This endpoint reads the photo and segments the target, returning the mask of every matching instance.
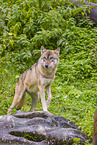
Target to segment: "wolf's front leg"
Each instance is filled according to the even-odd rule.
[[[49,107],[52,97],[51,94],[51,85],[50,85],[46,87],[47,94],[48,96],[47,103],[47,107]]]
[[[45,100],[45,96],[44,87],[40,85],[39,86],[39,90],[41,98],[42,105],[43,109],[43,111],[47,111],[47,105]]]

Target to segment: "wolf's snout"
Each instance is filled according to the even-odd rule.
[[[48,68],[48,64],[45,64],[45,68]]]

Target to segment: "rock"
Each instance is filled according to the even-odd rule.
[[[9,144],[16,145],[39,145],[62,145],[72,145],[74,141],[73,140],[74,138],[78,138],[80,139],[79,144],[83,144],[84,142],[88,140],[92,143],[92,139],[79,130],[77,125],[76,125],[72,122],[70,120],[66,119],[63,117],[58,115],[54,115],[46,112],[40,111],[33,112],[29,112],[17,111],[14,116],[12,115],[8,115],[0,116],[0,145],[4,145],[2,144],[9,145]]]
[[[94,23],[96,26],[97,24],[97,4],[89,2],[89,4],[86,0],[85,2],[81,3],[87,6],[91,6],[91,8],[90,13],[87,13],[87,14]],[[70,0],[70,2],[75,2],[77,6],[84,6],[82,5],[81,5],[80,0]]]
[[[96,109],[94,117],[94,126],[93,139],[93,145],[97,145],[97,109]]]
[[[93,21],[96,26],[97,24],[97,8],[93,8],[93,10],[92,8],[89,14],[88,12],[88,15],[92,21]]]

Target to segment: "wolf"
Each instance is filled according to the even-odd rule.
[[[47,108],[49,107],[51,100],[52,96],[51,95],[51,84],[54,80],[56,71],[58,66],[59,60],[59,56],[60,50],[59,46],[56,50],[48,50],[43,47],[45,46],[41,46],[41,56],[38,61],[38,62],[34,64],[31,68],[25,71],[19,78],[19,80],[17,84],[16,83],[15,94],[12,104],[8,110],[8,113],[6,114],[11,114],[13,108],[16,107],[17,110],[21,109],[25,102],[26,96],[28,93],[31,96],[32,100],[32,104],[30,110],[32,112],[33,112],[36,105],[37,105],[39,93],[40,93],[41,100],[42,104],[43,111],[48,111]],[[47,101],[46,103],[45,96],[45,90],[44,92],[45,87],[48,97]]]

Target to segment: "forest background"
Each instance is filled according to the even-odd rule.
[[[1,14],[0,23],[0,89],[0,115],[6,115],[7,111],[11,104],[14,96],[14,91],[15,87],[20,75],[27,69],[31,67],[39,58],[41,54],[40,48],[42,44],[46,49],[55,49],[59,46],[61,50],[60,55],[60,61],[56,75],[54,83],[52,85],[52,99],[51,104],[48,110],[52,113],[56,115],[61,115],[66,118],[76,123],[82,131],[86,133],[88,136],[93,137],[93,129],[94,113],[96,108],[97,90],[97,28],[92,22],[87,15],[85,11],[90,12],[90,7],[86,7],[84,6],[80,7],[76,7],[74,3],[72,3],[68,0],[65,1],[61,0],[11,0],[1,0],[0,10]],[[26,104],[22,108],[23,111],[29,111],[31,104],[31,97],[27,96]],[[41,101],[39,97],[39,101],[35,109],[36,110],[42,110]],[[92,3],[97,1],[91,0]],[[13,113],[16,111],[14,108]]]

